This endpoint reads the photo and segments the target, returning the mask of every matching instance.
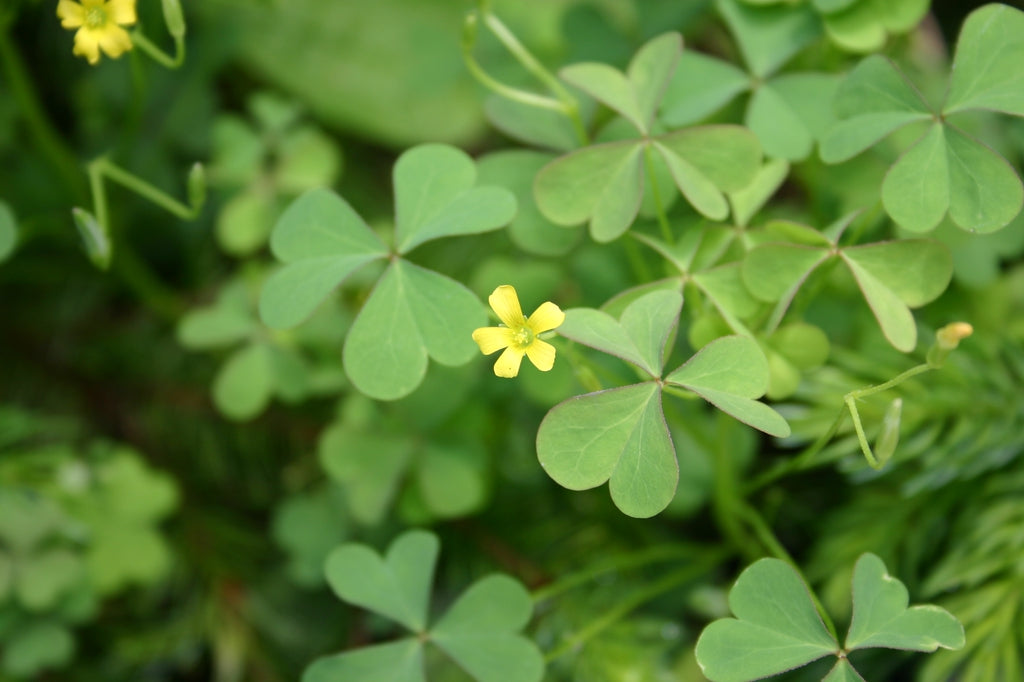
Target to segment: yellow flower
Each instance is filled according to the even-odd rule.
[[[479,346],[482,353],[488,355],[501,349],[505,349],[494,365],[494,372],[498,377],[511,378],[517,376],[524,353],[540,371],[549,371],[553,366],[556,352],[553,346],[539,338],[539,334],[556,328],[564,322],[565,315],[558,306],[550,302],[543,303],[528,319],[524,317],[514,286],[500,285],[489,297],[490,306],[505,326],[478,328],[472,333],[472,338]]]
[[[81,3],[70,0],[59,0],[57,14],[63,28],[79,30],[75,33],[73,54],[86,57],[90,64],[95,64],[99,61],[101,49],[112,58],[116,58],[132,48],[131,38],[122,26],[131,25],[136,22],[135,0],[81,0]]]

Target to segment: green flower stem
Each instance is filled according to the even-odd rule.
[[[556,581],[534,591],[532,596],[535,603],[546,601],[587,583],[604,574],[632,569],[658,563],[693,557],[701,552],[711,553],[705,548],[675,543],[656,546],[633,552],[620,554],[602,562],[565,576]]]
[[[184,220],[194,220],[198,213],[198,207],[189,207],[152,185],[112,163],[105,157],[101,157],[91,162],[88,167],[88,174],[95,204],[96,216],[99,223],[106,228],[106,202],[105,189],[102,182],[103,178],[107,178],[131,190],[178,217]]]
[[[168,69],[177,69],[184,63],[185,57],[185,45],[183,36],[172,36],[175,44],[175,53],[174,58],[167,54],[160,48],[143,34],[139,28],[130,33],[133,44],[145,53],[155,61]]]
[[[479,0],[477,11],[467,16],[463,40],[463,55],[468,68],[480,82],[497,93],[525,104],[559,111],[567,116],[582,147],[590,143],[580,112],[578,101],[558,79],[537,60],[499,18],[491,12],[488,0]],[[478,17],[482,19],[483,23],[523,67],[550,91],[556,99],[541,96],[505,85],[488,75],[476,61],[472,54],[478,28]]]
[[[549,663],[571,652],[579,650],[591,639],[618,622],[644,604],[677,587],[704,575],[727,555],[726,551],[709,552],[700,560],[692,563],[666,574],[660,579],[650,583],[643,589],[639,590],[601,615],[588,621],[587,625],[568,638],[545,656],[545,661]]]
[[[875,456],[867,440],[855,402],[861,398],[881,392],[898,385],[910,378],[919,374],[935,369],[936,367],[929,363],[923,363],[905,371],[889,381],[873,386],[848,392],[844,398],[844,402],[850,413],[860,447],[870,466],[875,469],[879,469],[884,465]]]
[[[634,274],[640,282],[648,282],[654,279],[636,244],[635,240],[627,239],[622,242],[624,246],[626,257]]]
[[[647,176],[650,180],[651,194],[655,207],[659,224],[663,238],[667,245],[671,246],[675,242],[671,229],[660,195],[655,173],[653,155],[650,144],[644,145],[644,158],[645,168]]]
[[[0,64],[11,95],[16,103],[16,109],[27,126],[29,134],[40,151],[70,190],[76,203],[84,202],[87,196],[88,188],[81,175],[78,160],[73,152],[64,142],[45,112],[20,54],[12,43],[8,31],[11,18],[1,17],[0,22]]]
[[[745,503],[739,507],[739,512],[751,527],[757,537],[773,556],[788,563],[801,577],[806,584],[810,585],[799,566],[786,550],[756,509]],[[809,590],[811,598],[821,618],[834,639],[839,642],[838,632],[835,625],[827,611],[813,590]]]

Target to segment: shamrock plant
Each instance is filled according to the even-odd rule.
[[[867,553],[857,560],[852,579],[852,619],[844,643],[840,645],[830,619],[826,624],[805,582],[789,564],[779,559],[761,559],[744,570],[729,593],[729,605],[735,617],[717,620],[705,628],[696,646],[696,655],[702,671],[713,682],[745,682],[775,675],[829,656],[836,656],[835,664],[823,682],[851,682],[862,679],[849,656],[852,652],[879,647],[931,653],[938,648],[958,649],[964,646],[963,626],[947,610],[931,605],[908,607],[908,595],[903,583],[890,575],[880,557]]]
[[[437,620],[430,617],[430,592],[440,544],[433,534],[422,531],[408,531],[394,540],[383,557],[364,545],[348,544],[338,547],[326,558],[325,569],[328,584],[337,596],[348,603],[368,609],[410,630],[415,636],[321,658],[308,667],[302,677],[303,682],[330,682],[347,679],[390,680],[397,682],[426,681],[424,669],[425,645],[430,644],[437,647],[475,680],[482,682],[540,682],[544,671],[543,659],[535,644],[518,633],[530,621],[533,605],[529,594],[515,579],[499,574],[490,575],[473,582]]]
[[[486,320],[479,300],[459,282],[410,262],[404,256],[425,242],[448,236],[473,234],[497,229],[511,220],[516,204],[512,193],[499,187],[476,186],[477,169],[466,153],[443,145],[422,145],[403,154],[394,167],[395,225],[391,248],[338,196],[327,190],[312,190],[291,205],[275,227],[271,239],[272,252],[285,266],[270,277],[261,294],[260,316],[270,328],[292,328],[308,317],[324,298],[358,268],[381,259],[389,263],[353,324],[345,341],[343,357],[348,377],[361,392],[379,399],[397,399],[414,391],[426,373],[428,356],[442,364],[452,366],[469,362],[474,350],[470,334]]]
[[[748,70],[744,71],[726,61],[695,51],[685,51],[665,94],[660,119],[669,126],[682,126],[698,121],[720,109],[742,92],[751,91],[744,117],[744,124],[757,135],[765,154],[773,158],[801,160],[810,154],[816,141],[827,131],[833,120],[831,108],[832,95],[840,80],[837,75],[826,73],[802,72],[779,74],[779,70],[797,53],[817,40],[821,32],[820,24],[809,8],[789,5],[767,9],[744,5],[740,0],[718,0],[716,6],[735,37]]]
[[[828,133],[821,146],[821,159],[834,164],[858,155],[898,129],[916,123],[927,124],[927,131],[890,168],[882,185],[882,202],[888,214],[902,227],[913,232],[926,232],[935,228],[947,213],[954,223],[967,231],[985,233],[1003,228],[1020,212],[1024,202],[1024,186],[1011,165],[1000,155],[954,125],[960,114],[980,110],[1024,117],[1024,101],[1016,68],[1024,51],[1024,12],[1004,5],[991,4],[972,13],[960,32],[945,100],[939,108],[932,108],[891,62],[878,55],[867,57],[848,75],[836,94],[835,105],[840,122]]]
[[[647,381],[627,386],[573,397],[550,410],[537,433],[537,450],[540,463],[551,477],[565,487],[576,490],[589,489],[608,482],[613,501],[626,514],[637,517],[651,517],[667,507],[675,494],[678,478],[677,455],[662,412],[662,393],[690,392],[749,425],[775,436],[788,436],[789,427],[780,415],[756,399],[764,394],[768,385],[768,364],[754,340],[743,336],[723,337],[707,345],[683,365],[662,377],[666,344],[675,331],[683,301],[678,291],[654,291],[638,298],[625,308],[618,320],[597,309],[569,309],[559,333],[565,337],[627,361],[643,373]]]
[[[640,137],[584,147],[547,164],[537,175],[534,188],[537,204],[543,214],[555,224],[570,226],[588,222],[591,237],[600,242],[612,241],[627,231],[639,214],[646,186],[659,214],[666,208],[677,189],[698,212],[714,220],[726,219],[730,209],[723,192],[739,190],[749,184],[759,164],[761,152],[756,139],[747,129],[728,125],[698,127],[657,134],[654,128],[655,115],[683,48],[679,34],[667,34],[649,41],[633,58],[626,75],[606,65],[586,63],[567,66],[560,73],[561,78],[621,115]],[[667,176],[674,189],[662,197],[661,192],[668,190],[657,178]]]

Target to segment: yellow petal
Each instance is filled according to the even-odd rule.
[[[118,58],[125,52],[132,48],[132,43],[129,34],[121,27],[114,25],[109,25],[99,32],[99,45],[106,54],[113,58]]]
[[[556,305],[550,302],[545,302],[531,315],[527,323],[533,332],[537,334],[557,328],[564,322],[565,316],[564,312]]]
[[[514,328],[522,327],[526,322],[514,287],[507,285],[501,285],[496,288],[489,298],[490,305],[498,317],[507,327]]]
[[[137,19],[136,14],[136,4],[135,0],[109,0],[106,8],[110,16],[115,23],[122,25],[130,25],[136,23]]]
[[[486,356],[510,345],[512,333],[510,329],[502,327],[486,327],[476,329],[472,334],[473,340],[479,345],[481,352]]]
[[[526,351],[527,356],[534,365],[541,371],[548,371],[552,369],[554,363],[556,352],[555,348],[550,344],[537,338],[529,347]]]
[[[60,0],[56,11],[57,17],[61,19],[61,24],[63,28],[69,29],[81,27],[85,21],[85,10],[83,6],[71,0]]]
[[[89,63],[95,65],[99,60],[99,43],[98,36],[96,32],[83,27],[76,32],[74,40],[73,54],[86,57]]]
[[[517,376],[524,352],[508,346],[499,357],[494,366],[494,371],[497,376],[505,378],[512,378]]]

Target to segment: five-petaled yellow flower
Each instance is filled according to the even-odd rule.
[[[136,0],[81,0],[81,3],[70,0],[58,0],[57,15],[63,27],[69,29],[78,29],[75,35],[73,53],[77,55],[86,57],[90,64],[95,64],[100,60],[100,49],[112,58],[116,58],[132,48],[131,38],[122,26],[131,25],[136,22]]]
[[[501,349],[505,349],[494,365],[494,372],[498,377],[511,378],[517,376],[524,353],[540,371],[549,371],[553,366],[556,352],[554,346],[538,338],[541,333],[555,329],[564,322],[565,314],[558,306],[550,302],[543,303],[528,319],[524,317],[515,288],[509,285],[500,285],[489,297],[490,306],[505,326],[478,328],[472,333],[472,338],[479,346],[482,353],[488,355]]]

